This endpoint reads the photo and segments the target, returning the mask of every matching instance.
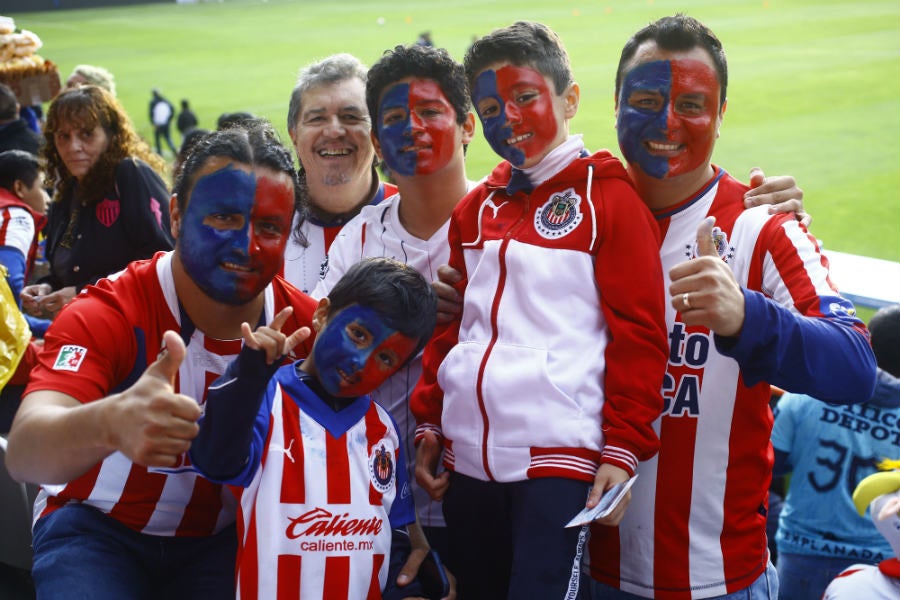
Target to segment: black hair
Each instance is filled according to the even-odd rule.
[[[328,317],[345,307],[356,304],[374,309],[387,325],[412,339],[419,340],[409,359],[415,357],[431,337],[436,323],[437,299],[430,285],[420,273],[411,267],[393,259],[379,257],[364,259],[354,264],[339,280],[328,295],[329,300]]]
[[[20,180],[29,188],[33,185],[41,170],[41,164],[37,156],[22,150],[14,149],[0,152],[0,187],[13,192],[15,181]]]
[[[19,118],[18,110],[19,104],[14,92],[10,87],[0,82],[0,121],[7,121],[17,119]]]
[[[225,157],[247,165],[265,167],[277,172],[287,174],[294,185],[295,207],[298,201],[298,187],[297,176],[290,153],[279,140],[276,132],[269,122],[263,119],[246,120],[242,125],[215,132],[201,138],[194,146],[182,165],[173,189],[176,195],[179,211],[184,212],[196,178],[195,174],[213,157]]]
[[[896,377],[900,377],[900,303],[882,308],[873,315],[868,324],[871,337],[871,343],[878,367]]]
[[[217,120],[217,130],[223,130],[235,127],[240,127],[247,123],[252,123],[258,119],[252,113],[239,111],[240,112],[227,112],[220,115]]]
[[[180,147],[173,164],[173,181],[177,181],[183,167],[184,162],[195,146],[207,135],[212,132],[207,129],[194,127],[184,133]]]
[[[561,39],[552,29],[540,23],[524,21],[519,21],[509,26],[496,30],[474,42],[466,52],[464,64],[470,87],[474,85],[476,76],[486,68],[495,63],[505,61],[517,66],[533,68],[553,81],[556,95],[561,95],[574,80],[568,56]]]
[[[366,101],[368,110],[373,123],[372,132],[378,138],[378,127],[373,125],[378,117],[379,100],[385,88],[406,77],[414,77],[436,81],[455,111],[457,124],[463,124],[471,107],[471,103],[464,69],[461,64],[455,61],[445,49],[412,44],[407,46],[398,45],[393,49],[386,50],[383,56],[369,69],[366,86]]]
[[[648,25],[636,33],[628,40],[623,48],[616,73],[615,94],[617,99],[624,77],[624,70],[642,44],[652,40],[660,49],[670,51],[687,51],[697,47],[704,49],[710,56],[714,64],[720,86],[720,111],[725,102],[728,78],[727,60],[721,42],[711,30],[697,19],[681,14],[662,18]]]

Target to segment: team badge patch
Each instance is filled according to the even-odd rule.
[[[60,370],[77,372],[80,368],[88,349],[84,347],[73,345],[66,345],[61,348],[53,366],[53,370]]]
[[[112,226],[117,220],[120,214],[120,201],[107,198],[96,205],[96,216],[99,222],[103,224],[107,228]]]
[[[580,210],[581,197],[576,193],[574,188],[570,188],[561,193],[553,194],[547,202],[539,208],[535,215],[534,225],[538,233],[546,239],[557,239],[570,233],[579,225],[583,218],[583,214]]]
[[[712,230],[712,236],[716,251],[719,256],[724,262],[728,263],[734,258],[735,248],[729,244],[727,234],[721,228],[714,226]],[[685,245],[685,256],[689,259],[693,259],[697,257],[697,244],[695,239],[690,244]]]
[[[392,487],[395,473],[394,454],[394,450],[389,441],[382,440],[377,446],[373,447],[369,459],[369,468],[371,480],[373,487],[382,494],[388,491]]]

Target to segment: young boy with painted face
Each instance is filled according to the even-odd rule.
[[[632,506],[617,528],[600,525],[592,527],[588,573],[595,579],[592,599],[733,599],[775,599],[779,581],[767,551],[766,520],[772,465],[770,385],[842,404],[869,400],[875,384],[875,365],[865,329],[851,305],[829,284],[827,263],[816,242],[792,214],[770,215],[767,207],[743,208],[747,187],[710,161],[725,109],[727,66],[721,43],[707,27],[690,17],[678,15],[661,19],[637,32],[623,47],[616,78],[617,133],[633,181],[655,216],[663,237],[660,253],[668,287],[666,319],[670,348],[663,392],[666,407],[654,426],[660,437],[659,455],[639,465]]]
[[[436,300],[426,280],[413,269],[388,258],[372,258],[354,264],[319,303],[312,320],[318,335],[309,358],[278,369],[278,361],[303,334],[285,335],[280,332],[283,314],[254,332],[244,323],[244,349],[222,377],[211,386],[205,414],[190,452],[194,466],[211,479],[242,487],[237,576],[238,595],[242,598],[382,598],[423,596],[416,581],[397,590],[395,568],[404,557],[398,556],[400,536],[391,533],[415,524],[415,512],[406,474],[402,439],[390,415],[367,395],[417,354],[434,329]]]
[[[436,280],[438,267],[449,260],[447,233],[451,212],[470,187],[465,174],[465,146],[471,141],[474,125],[464,68],[443,49],[413,45],[388,50],[368,73],[366,94],[369,113],[373,115],[372,138],[376,151],[390,168],[399,191],[377,206],[367,206],[342,231],[331,246],[326,274],[312,293],[315,298],[324,297],[350,266],[366,256],[384,256],[396,259],[414,268],[430,281]],[[415,422],[409,410],[408,397],[421,373],[421,359],[417,356],[372,392],[372,398],[388,410],[400,428],[405,445],[408,476],[413,480]],[[426,491],[414,483],[413,488],[418,516],[431,544],[444,554],[444,520],[440,503],[431,499]]]
[[[588,156],[580,136],[568,136],[568,122],[577,112],[579,92],[559,37],[542,24],[520,22],[475,41],[464,59],[472,96],[489,143],[504,161],[457,205],[449,224],[450,265],[462,273],[465,294],[462,318],[440,327],[424,352],[422,376],[410,402],[418,423],[417,479],[435,498],[443,495],[451,563],[459,578],[461,598],[574,598],[578,591],[580,558],[587,529],[563,527],[584,505],[595,506],[603,490],[628,479],[638,463],[655,454],[658,442],[651,425],[663,406],[660,392],[665,365],[664,306],[657,231],[650,214],[636,194],[621,163],[604,150]],[[448,477],[435,475],[440,451],[434,439],[442,440]],[[624,505],[608,518],[619,519]]]

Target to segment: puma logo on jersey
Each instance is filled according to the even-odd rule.
[[[286,448],[282,448],[275,444],[274,443],[270,444],[268,448],[269,452],[280,452],[286,456],[291,462],[291,463],[296,464],[295,460],[292,453],[292,448],[294,444],[295,440],[293,438],[290,443]]]

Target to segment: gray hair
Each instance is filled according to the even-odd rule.
[[[103,67],[82,64],[75,67],[69,77],[73,75],[79,75],[89,82],[89,84],[98,86],[107,90],[111,95],[116,96],[116,88],[113,74]]]
[[[296,128],[296,124],[301,112],[303,94],[311,89],[355,78],[365,84],[367,77],[367,67],[355,57],[347,53],[338,53],[330,56],[318,62],[309,65],[301,69],[295,86],[291,94],[287,119],[287,125],[288,131],[293,132]]]

